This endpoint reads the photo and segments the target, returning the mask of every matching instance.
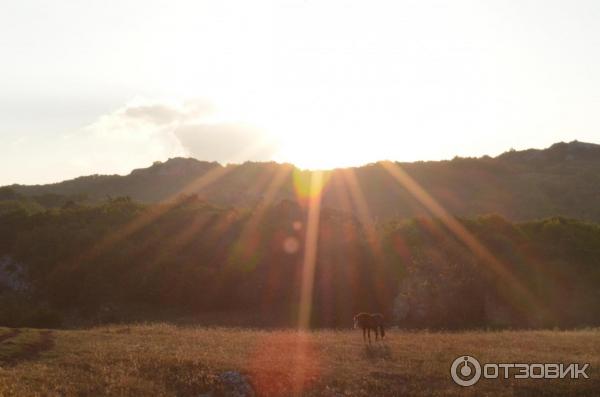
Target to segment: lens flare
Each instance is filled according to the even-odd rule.
[[[305,200],[321,196],[329,181],[331,176],[331,172],[323,171],[314,171],[302,170],[295,168],[293,172],[293,184],[297,199],[302,202],[307,201]]]
[[[294,236],[290,236],[285,239],[283,243],[283,247],[284,251],[288,254],[294,254],[299,251],[298,250],[300,246],[300,243],[297,238],[293,237]]]

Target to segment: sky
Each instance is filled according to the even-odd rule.
[[[294,163],[303,168],[327,168],[359,165],[384,159],[402,161],[450,159],[456,156],[497,155],[509,149],[544,148],[558,141],[600,142],[600,2],[590,0],[416,1],[293,0],[253,1],[203,0],[38,1],[3,1],[0,9],[0,185],[50,183],[89,174],[123,174],[172,157],[182,156],[226,163],[269,160]]]

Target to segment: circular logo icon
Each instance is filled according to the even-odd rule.
[[[450,371],[453,381],[459,385],[464,387],[471,386],[478,382],[481,376],[481,367],[478,360],[470,356],[460,356],[453,361]]]

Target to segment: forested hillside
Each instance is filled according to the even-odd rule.
[[[600,146],[573,142],[556,144],[545,150],[509,151],[495,158],[456,158],[448,162],[384,163],[322,172],[315,186],[316,175],[282,163],[251,163],[224,166],[179,157],[124,176],[90,176],[46,186],[13,186],[0,188],[0,325],[50,326],[109,321],[142,320],[158,316],[193,316],[210,312],[226,313],[228,318],[255,325],[296,325],[306,265],[306,239],[311,199],[320,197],[311,326],[346,326],[356,311],[383,311],[392,322],[407,327],[449,328],[470,327],[588,326],[600,324],[600,164]]]
[[[7,205],[0,215],[0,281],[2,285],[0,323],[6,325],[64,325],[74,321],[116,321],[148,318],[162,312],[192,315],[207,312],[245,313],[255,325],[296,325],[302,278],[307,219],[307,206],[288,200],[247,210],[215,206],[193,195],[180,197],[168,203],[148,205],[116,197],[97,205],[70,204],[58,209],[33,210],[25,205]],[[486,216],[460,220],[461,232],[438,219],[425,217],[366,225],[350,214],[325,207],[320,211],[311,325],[349,327],[353,312],[382,310],[392,322],[407,327],[449,328],[488,327],[588,326],[600,324],[600,229],[599,225],[558,217],[514,224],[499,216]]]
[[[574,141],[570,143],[558,143],[544,150],[509,151],[495,158],[456,158],[452,160],[408,163],[397,163],[452,214],[470,217],[494,212],[514,221],[533,220],[557,215],[600,222],[600,145]],[[130,175],[88,176],[50,185],[30,186],[14,185],[10,187],[12,194],[19,194],[46,208],[60,206],[70,201],[97,203],[112,197],[128,196],[139,202],[154,203],[170,199],[183,192],[197,194],[203,199],[215,205],[249,208],[265,200],[265,193],[272,180],[279,178],[273,197],[275,202],[285,199],[295,200],[295,182],[306,178],[307,174],[287,164],[267,163],[248,163],[224,166],[192,159],[176,158],[162,163],[158,162],[148,168],[135,170]],[[381,163],[356,168],[338,169],[327,173],[323,200],[324,206],[357,215],[357,207],[343,197],[349,195],[353,185],[359,188],[369,209],[369,216],[378,221],[427,215],[428,213],[406,188],[392,178]]]

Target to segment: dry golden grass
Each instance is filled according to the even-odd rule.
[[[503,396],[524,395],[599,395],[600,388],[600,330],[562,331],[520,331],[441,333],[389,331],[384,343],[373,343],[371,349],[365,346],[359,331],[321,331],[302,333],[287,330],[273,331],[242,329],[178,327],[161,324],[157,325],[112,326],[83,330],[55,330],[50,333],[51,343],[33,345],[39,347],[14,360],[0,359],[0,395],[36,396],[43,395],[197,396],[212,391],[216,396],[221,392],[218,375],[224,371],[237,370],[247,375],[258,395],[323,395],[327,396],[420,395],[499,395]],[[482,362],[537,362],[590,363],[587,380],[541,380],[537,379],[481,380],[473,387],[461,388],[450,380],[449,369],[454,358],[465,354],[473,355]],[[29,342],[34,338],[31,330],[24,330],[18,335]]]

